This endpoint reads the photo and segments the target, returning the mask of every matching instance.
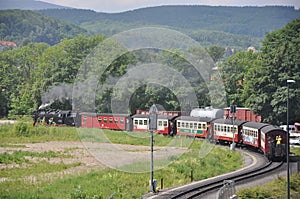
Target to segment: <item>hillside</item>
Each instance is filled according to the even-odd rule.
[[[101,25],[102,29],[107,29],[104,22],[106,22],[106,26],[117,27],[121,24],[125,27],[129,27],[145,25],[160,25],[185,30],[210,30],[219,31],[236,34],[248,35],[254,37],[264,37],[266,32],[270,32],[274,30],[282,28],[285,24],[295,19],[300,17],[300,11],[296,10],[292,7],[273,6],[259,7],[248,7],[196,6],[159,6],[139,9],[120,13],[98,13],[93,11],[72,9],[54,10],[53,9],[41,11],[43,13],[50,16],[56,17],[62,20],[66,20],[84,27],[88,27],[95,30],[100,29],[94,26]]]
[[[17,43],[18,46],[26,44],[29,42],[44,42],[50,45],[58,44],[62,39],[67,38],[72,38],[79,34],[88,34],[88,31],[84,29],[70,23],[60,21],[54,18],[43,15],[43,14],[32,11],[18,10],[2,10],[0,13],[0,40],[11,41]]]
[[[16,9],[27,10],[32,10],[51,9],[55,9],[68,8],[66,7],[57,5],[44,2],[40,1],[32,0],[0,0],[0,10]]]

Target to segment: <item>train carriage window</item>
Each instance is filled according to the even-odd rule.
[[[120,121],[121,124],[124,124],[124,118],[121,118]]]
[[[113,118],[109,118],[109,123],[113,123]]]
[[[177,122],[177,127],[181,127],[181,123],[179,122]]]
[[[139,125],[143,125],[143,120],[139,120]]]
[[[88,117],[84,116],[83,121],[86,122],[87,122],[87,118]]]
[[[261,134],[261,139],[264,143],[265,141],[265,134]]]
[[[147,120],[144,120],[144,125],[147,125],[148,124]]]
[[[190,123],[189,127],[190,125],[190,128],[193,128],[193,123]]]
[[[224,126],[221,126],[221,130],[223,133],[224,130]]]
[[[98,119],[99,124],[100,123],[102,122],[102,118],[100,116]]]
[[[118,118],[115,117],[114,119],[114,123],[116,123],[117,124],[118,122]]]
[[[103,119],[105,124],[106,122],[107,124],[107,118],[105,117]]]
[[[167,121],[163,121],[163,125],[164,127],[168,126],[168,125]]]
[[[192,128],[197,129],[197,125],[198,127],[197,123],[194,123],[194,127]]]
[[[198,123],[198,129],[201,129],[201,123]]]
[[[202,129],[204,130],[208,127],[207,126],[204,122],[202,125]]]
[[[137,125],[138,125],[138,120],[136,119],[134,119],[134,124]]]
[[[162,126],[162,121],[158,121],[158,126]]]

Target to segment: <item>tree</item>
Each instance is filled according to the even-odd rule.
[[[252,70],[252,74],[257,75],[251,81],[252,90],[253,92],[250,99],[247,100],[247,104],[263,117],[264,121],[276,124],[284,124],[286,120],[287,84],[287,79],[294,79],[297,83],[290,86],[290,122],[300,121],[300,90],[299,86],[300,78],[300,55],[299,51],[300,47],[300,18],[289,23],[282,29],[269,33],[264,40],[261,49],[261,67],[257,67],[257,71]],[[248,76],[250,78],[250,72]]]
[[[253,68],[257,68],[260,62],[259,59],[259,53],[251,51],[245,52],[240,50],[239,52],[227,58],[223,63],[219,65],[219,69],[222,77],[227,95],[227,105],[232,104],[242,107],[246,106],[245,101],[248,99],[251,92],[249,93],[252,87],[249,87],[250,83],[248,83],[248,78],[252,77],[246,77],[248,73],[250,74]]]
[[[207,50],[209,54],[215,63],[221,60],[223,57],[225,53],[225,48],[220,46],[210,46]]]

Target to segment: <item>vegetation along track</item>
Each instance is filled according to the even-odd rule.
[[[267,161],[263,155],[251,152],[244,152],[252,158],[252,164],[249,165],[237,171],[207,179],[179,187],[167,190],[162,190],[162,192],[148,198],[153,198],[157,199],[168,198],[176,199],[181,198],[196,198],[199,196],[211,191],[216,190],[216,191],[222,187],[225,180],[231,180],[235,182],[239,182],[244,180],[248,180],[251,178],[257,177],[266,173],[271,172],[278,168],[282,166],[283,162],[271,162]]]

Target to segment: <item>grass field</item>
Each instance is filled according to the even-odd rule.
[[[0,158],[1,171],[0,178],[0,198],[107,198],[113,193],[115,198],[138,198],[147,193],[149,189],[149,172],[139,173],[124,172],[113,168],[101,167],[89,167],[78,158],[78,161],[66,162],[65,160],[73,158],[73,152],[82,149],[75,146],[58,151],[54,148],[47,151],[43,150],[38,152],[29,150],[28,145],[32,146],[55,143],[80,143],[80,141],[107,142],[107,140],[112,143],[132,146],[136,145],[143,146],[149,146],[149,135],[146,133],[142,135],[139,133],[127,133],[116,131],[105,131],[101,134],[90,130],[84,132],[68,127],[51,127],[41,126],[33,127],[29,124],[25,122],[21,122],[14,125],[4,125],[0,126],[0,148],[2,151]],[[208,154],[204,156],[199,154],[199,150],[205,143],[201,141],[190,138],[172,138],[159,135],[155,135],[155,146],[161,147],[165,146],[172,147],[177,146],[186,149],[187,152],[180,156],[171,157],[172,163],[154,172],[154,178],[157,179],[160,188],[162,179],[164,187],[170,187],[184,184],[191,181],[191,171],[193,171],[193,179],[198,180],[221,174],[241,167],[242,163],[241,155],[237,152],[230,151],[224,147],[212,147]],[[66,172],[76,168],[84,168],[76,172]],[[130,168],[130,163],[125,166]]]
[[[109,168],[104,165],[99,165],[91,161],[93,158],[82,145],[83,142],[108,143],[113,143],[119,145],[127,145],[128,149],[133,151],[140,150],[146,154],[149,153],[148,147],[144,147],[149,145],[149,134],[115,131],[100,131],[82,128],[79,132],[77,128],[63,127],[52,127],[40,126],[32,127],[30,123],[24,122],[20,122],[14,125],[0,125],[0,198],[107,198],[113,194],[115,198],[139,198],[148,192],[149,188],[149,172],[133,173],[135,172],[125,172],[121,169]],[[155,147],[175,147],[184,149],[187,151],[179,156],[172,156],[168,159],[172,162],[164,166],[154,172],[154,177],[158,182],[158,187],[162,186],[161,179],[164,187],[171,187],[189,183],[191,180],[191,172],[193,172],[193,180],[199,180],[225,173],[240,168],[243,162],[241,155],[238,151],[230,151],[227,147],[213,146],[203,141],[179,137],[173,138],[160,135],[155,135]],[[255,195],[262,193],[256,189],[243,191],[240,196],[245,196],[250,198],[249,193]],[[291,150],[297,154],[299,147]],[[284,184],[284,179],[280,178],[280,183],[276,184]],[[126,167],[134,167],[130,164],[126,164]],[[296,179],[295,188],[299,187]],[[137,149],[137,145],[142,147]]]

